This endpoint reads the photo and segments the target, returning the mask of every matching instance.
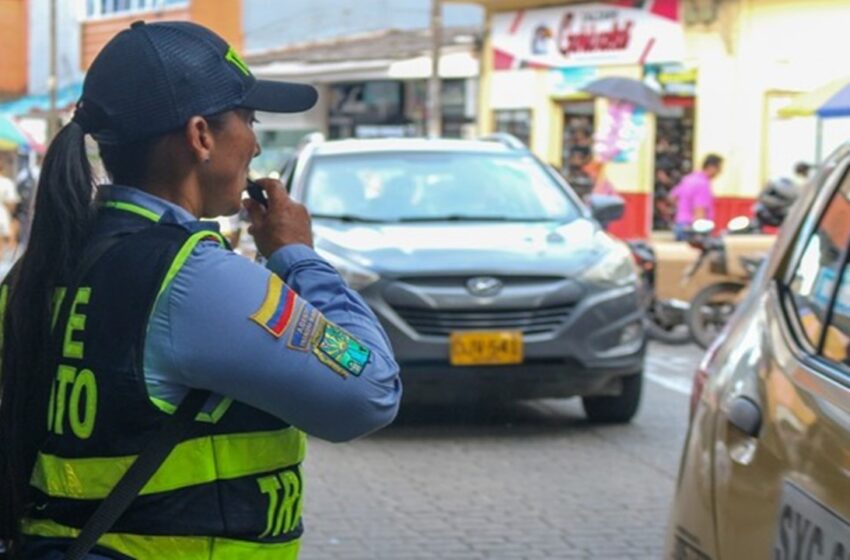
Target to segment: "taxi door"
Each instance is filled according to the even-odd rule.
[[[850,244],[850,176],[845,158],[830,171],[820,186],[820,193],[799,230],[796,241],[775,268],[775,276],[765,297],[755,333],[738,342],[743,346],[736,364],[728,364],[733,372],[719,394],[713,471],[714,483],[717,547],[721,559],[826,560],[850,560],[850,354],[850,272],[847,267]]]

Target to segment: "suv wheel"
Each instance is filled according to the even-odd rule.
[[[622,378],[622,393],[617,396],[590,396],[582,398],[584,411],[592,422],[605,423],[628,423],[637,412],[640,402],[642,389],[643,373],[642,372]]]

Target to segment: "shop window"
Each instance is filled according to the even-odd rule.
[[[474,119],[467,116],[466,112],[467,106],[467,87],[466,80],[460,79],[446,80],[442,81],[441,104],[442,113],[441,136],[449,138],[459,138],[463,137],[466,127],[474,122]]]
[[[820,221],[816,230],[808,240],[789,287],[792,302],[802,332],[812,349],[820,349],[824,332],[823,326],[826,322],[827,314],[842,267],[846,260],[844,256],[850,243],[850,174],[846,174],[840,188],[830,202]],[[836,309],[841,314],[850,301],[840,304]],[[834,355],[835,338],[829,352]]]
[[[521,110],[502,110],[494,111],[495,127],[495,132],[503,132],[511,134],[519,139],[527,146],[530,144],[531,118],[531,111],[526,109]]]
[[[683,177],[694,169],[693,159],[694,113],[693,99],[681,98],[676,101],[678,106],[669,107],[665,115],[657,117],[655,157],[654,197],[653,230],[670,230],[674,220],[675,209],[669,197],[669,193]]]
[[[405,115],[405,101],[406,93],[401,81],[372,81],[331,85],[329,89],[330,102],[329,117],[329,135],[332,139],[356,137],[379,137],[398,136],[400,131],[405,135],[409,135],[409,120]]]
[[[683,177],[694,169],[693,152],[697,69],[677,63],[645,65],[643,82],[662,96],[665,104],[665,112],[656,116],[656,129],[653,224],[653,230],[670,230],[674,220],[675,208],[669,197],[669,193]]]
[[[562,173],[572,187],[581,198],[589,195],[593,188],[594,181],[592,177],[593,143],[593,136],[595,128],[594,105],[592,101],[566,103],[563,107],[563,115],[564,119]]]

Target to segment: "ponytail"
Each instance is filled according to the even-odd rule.
[[[2,364],[0,368],[0,539],[13,539],[13,545],[18,543],[19,522],[29,508],[28,484],[37,451],[47,434],[47,410],[53,374],[46,366],[51,362],[48,349],[51,327],[51,309],[54,289],[67,279],[79,259],[93,223],[94,214],[92,169],[86,154],[83,127],[73,120],[59,132],[48,149],[38,184],[30,237],[26,250],[7,281],[9,285],[3,324]]]

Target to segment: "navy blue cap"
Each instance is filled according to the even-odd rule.
[[[123,144],[155,136],[182,127],[193,116],[206,116],[239,107],[262,111],[284,113],[305,111],[313,106],[317,99],[316,89],[309,85],[256,79],[239,55],[219,36],[205,27],[189,22],[159,22],[147,24],[139,21],[119,33],[106,44],[94,60],[86,75],[74,119],[99,142]]]

